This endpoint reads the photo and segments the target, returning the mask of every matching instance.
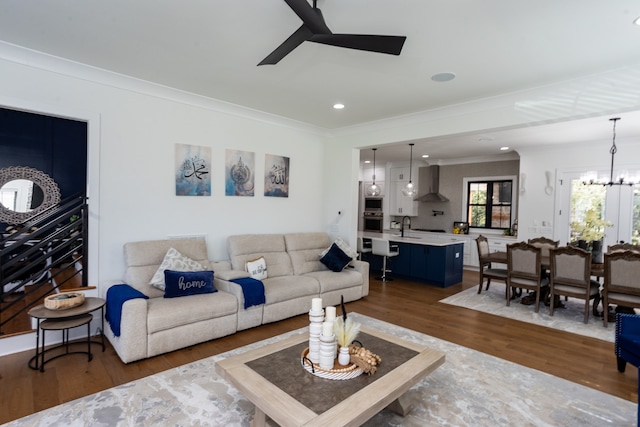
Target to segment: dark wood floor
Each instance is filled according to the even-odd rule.
[[[630,365],[624,374],[617,372],[612,343],[499,317],[437,302],[447,296],[476,285],[478,273],[465,271],[463,283],[444,289],[401,280],[396,280],[384,285],[372,278],[370,294],[365,299],[347,304],[347,309],[415,330],[560,377],[637,403],[637,369]],[[94,345],[94,359],[90,363],[81,355],[66,356],[46,364],[46,371],[42,373],[27,368],[27,361],[33,355],[31,351],[0,357],[0,424],[68,401],[190,362],[226,351],[308,325],[308,316],[303,315],[272,324],[266,325],[171,353],[126,365],[122,363],[110,345],[103,354]],[[505,286],[498,283],[491,286]]]

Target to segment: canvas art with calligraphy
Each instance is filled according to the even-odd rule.
[[[254,196],[255,178],[255,153],[246,151],[234,150],[227,149],[225,163],[225,195],[230,196]]]
[[[176,144],[175,149],[175,159],[176,163],[175,180],[176,196],[211,196],[211,148],[207,147],[183,144]]]
[[[290,161],[289,157],[267,154],[265,156],[265,174],[264,195],[270,197],[288,197],[289,193],[289,165]]]

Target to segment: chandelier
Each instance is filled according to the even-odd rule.
[[[377,148],[373,148],[373,166],[372,183],[366,190],[366,195],[369,196],[378,196],[381,194],[381,190],[379,186],[375,184],[375,169],[376,165],[375,158]]]
[[[632,186],[636,184],[635,180],[630,178],[623,173],[619,174],[614,179],[614,157],[617,152],[616,139],[616,122],[621,119],[619,117],[608,119],[613,122],[613,134],[612,145],[609,151],[611,155],[611,165],[609,177],[598,178],[596,173],[591,173],[582,179],[582,183],[585,185],[599,185],[604,186],[625,185]]]

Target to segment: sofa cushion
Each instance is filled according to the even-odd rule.
[[[329,269],[320,261],[320,253],[327,248],[331,246],[331,240],[327,233],[319,232],[310,232],[308,233],[291,233],[284,236],[288,251],[291,258],[292,266],[295,274],[300,275],[314,271],[325,271]]]
[[[348,265],[352,258],[348,255],[334,242],[331,247],[320,260],[327,267],[334,272],[340,272]]]
[[[276,277],[293,275],[293,270],[290,258],[285,249],[284,237],[280,234],[250,234],[248,235],[242,235],[230,236],[228,240],[228,250],[233,269],[244,271],[246,262],[260,257],[264,257],[268,270],[269,278]]]
[[[223,292],[217,292],[210,294],[202,294],[187,296],[180,298],[152,298],[148,300],[148,305],[147,326],[149,334],[178,327],[205,320],[216,318],[227,315],[233,314],[237,312],[237,300],[233,295]]]
[[[183,255],[177,250],[175,248],[171,247],[167,252],[162,262],[156,271],[149,283],[159,289],[165,291],[165,270],[188,272],[201,271],[206,270],[206,268],[195,260]]]
[[[182,254],[196,261],[207,269],[211,269],[209,264],[205,239],[167,239],[163,240],[132,242],[124,243],[124,254],[126,270],[125,273],[125,282],[146,295],[152,298],[163,296],[164,292],[148,284],[162,262],[168,250],[172,247],[179,251]]]
[[[265,292],[265,304],[268,305],[290,300],[300,297],[318,297],[320,290],[318,281],[311,277],[287,276],[280,276],[282,277],[270,278],[263,281]]]
[[[361,273],[351,268],[346,268],[338,273],[329,270],[312,272],[311,272],[299,277],[306,277],[313,278],[319,282],[320,289],[320,293],[324,294],[328,292],[355,286],[359,286],[363,284],[363,278]]]
[[[216,292],[213,283],[214,271],[200,271],[192,272],[164,270],[165,280],[165,298],[171,298],[182,297],[190,295],[212,293]]]

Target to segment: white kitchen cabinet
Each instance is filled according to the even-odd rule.
[[[391,182],[391,191],[389,191],[389,207],[390,211],[389,214],[395,216],[418,216],[418,202],[414,201],[412,197],[408,197],[403,195],[402,191],[406,184],[405,182],[398,181],[396,182]]]
[[[395,168],[390,168],[390,181],[393,182],[403,182],[405,183],[409,181],[409,168],[407,167],[393,167]]]

